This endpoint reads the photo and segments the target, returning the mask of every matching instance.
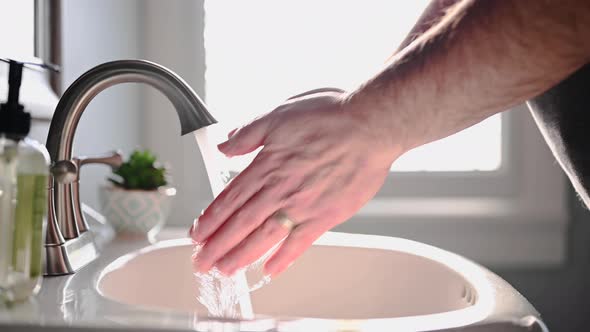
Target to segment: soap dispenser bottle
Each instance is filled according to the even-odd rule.
[[[43,252],[46,218],[49,159],[47,151],[43,145],[27,137],[31,124],[31,116],[18,101],[23,68],[23,63],[9,60],[8,97],[5,103],[0,104],[0,302],[9,303],[23,300],[39,291],[42,276]]]

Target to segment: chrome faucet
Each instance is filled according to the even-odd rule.
[[[77,125],[86,107],[95,96],[110,86],[122,83],[147,83],[160,91],[171,101],[179,116],[182,135],[192,132],[200,128],[216,123],[199,97],[183,79],[163,66],[145,60],[120,60],[102,64],[90,70],[77,79],[65,92],[59,101],[52,119],[48,135],[47,146],[51,159],[48,200],[48,219],[45,248],[46,250],[45,275],[57,275],[70,274],[87,264],[98,256],[93,234],[88,230],[88,225],[82,212],[79,196],[79,187],[80,167],[86,163],[98,162],[115,167],[121,163],[121,156],[116,154],[106,158],[73,158],[72,151],[73,141]]]

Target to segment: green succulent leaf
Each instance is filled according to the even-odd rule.
[[[157,158],[148,150],[141,151],[137,150],[130,155],[128,160],[121,165],[118,169],[113,172],[114,177],[109,178],[108,180],[115,185],[127,189],[154,190],[167,184],[166,173],[166,169],[163,167],[158,167],[156,164]]]

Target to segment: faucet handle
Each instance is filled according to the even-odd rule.
[[[88,157],[74,157],[73,159],[74,163],[78,166],[78,170],[82,165],[93,164],[102,164],[110,166],[114,170],[121,166],[123,162],[122,154],[118,151],[113,151],[113,152],[106,154],[102,156]]]
[[[101,156],[85,157],[76,157],[72,158],[72,162],[76,167],[77,171],[75,180],[71,182],[72,198],[74,207],[73,209],[77,226],[80,234],[88,230],[88,225],[83,215],[81,206],[79,185],[81,167],[84,165],[93,164],[102,164],[110,166],[114,170],[121,166],[123,162],[122,154],[118,151],[114,151],[112,152]]]
[[[75,157],[70,160],[61,160],[54,163],[51,168],[50,171],[56,181],[61,184],[67,184],[79,181],[80,175],[80,170],[81,166],[89,164],[104,164],[110,166],[113,170],[121,166],[123,159],[121,154],[118,150],[104,156],[88,157]]]

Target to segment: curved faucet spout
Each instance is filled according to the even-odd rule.
[[[118,60],[100,65],[90,70],[77,79],[64,93],[57,106],[50,126],[47,143],[47,147],[53,163],[60,160],[68,160],[72,158],[72,147],[73,139],[78,122],[86,107],[94,97],[102,91],[111,86],[122,83],[147,83],[160,91],[171,101],[177,112],[180,120],[182,135],[192,132],[200,128],[216,123],[216,121],[207,110],[204,103],[187,83],[172,71],[155,63],[143,60]]]
[[[68,252],[84,245],[79,243],[68,246],[72,241],[85,242],[83,235],[88,226],[82,215],[78,193],[79,168],[72,159],[72,148],[76,129],[83,112],[94,97],[102,91],[111,86],[122,83],[147,83],[163,93],[171,102],[176,110],[180,121],[182,135],[192,132],[200,128],[216,123],[203,102],[187,83],[175,73],[160,65],[144,60],[120,60],[102,64],[90,70],[81,76],[65,91],[56,108],[48,133],[47,146],[52,162],[52,176],[49,182],[49,198],[48,223],[46,241],[47,260],[46,273],[51,275],[69,273],[88,262],[71,262]]]

